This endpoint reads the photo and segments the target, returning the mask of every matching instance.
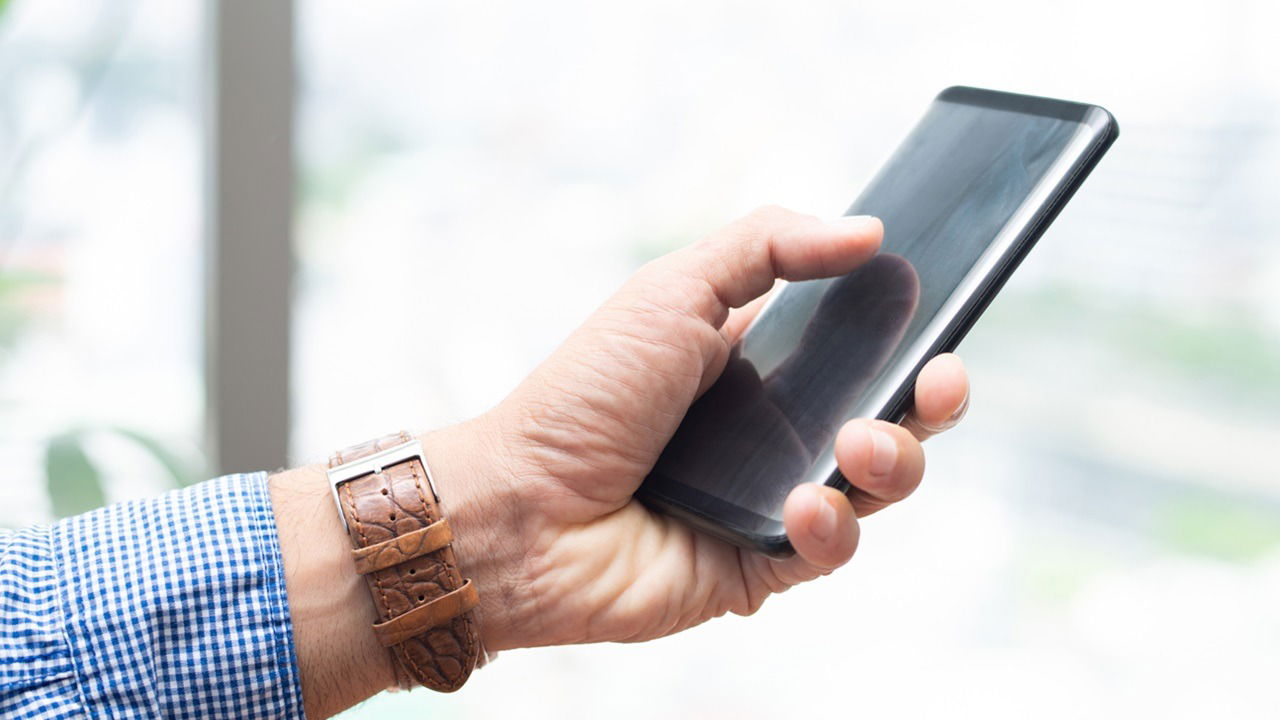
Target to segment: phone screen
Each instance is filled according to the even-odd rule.
[[[983,280],[999,273],[992,269],[1050,201],[1046,188],[1059,185],[1070,168],[1079,167],[1079,156],[1096,144],[1099,124],[1086,111],[1099,108],[1063,103],[1047,114],[1025,112],[1015,103],[973,103],[971,93],[987,98],[985,91],[945,91],[846,214],[871,214],[883,219],[885,234],[881,252],[857,270],[837,278],[788,284],[770,301],[737,344],[721,377],[691,408],[646,481],[649,490],[678,497],[679,502],[749,533],[781,532],[782,505],[790,490],[802,482],[827,482],[835,470],[833,438],[844,420],[857,417],[890,417],[914,384],[915,373],[941,346],[966,302],[978,294]],[[1004,99],[1024,97],[988,93]]]

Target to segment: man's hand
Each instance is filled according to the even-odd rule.
[[[926,366],[917,380],[914,412],[902,426],[876,421],[850,421],[837,433],[835,460],[854,489],[846,496],[829,487],[805,484],[787,498],[783,520],[797,555],[781,562],[731,546],[647,509],[632,498],[690,406],[722,373],[732,346],[778,278],[801,280],[848,273],[876,253],[883,233],[879,221],[866,217],[828,221],[768,207],[735,222],[702,242],[653,261],[639,271],[498,407],[471,421],[426,434],[421,438],[445,512],[455,532],[454,546],[463,576],[472,578],[480,592],[480,633],[487,650],[600,641],[640,641],[675,633],[727,612],[752,614],[768,596],[829,572],[850,559],[858,543],[858,518],[907,497],[921,481],[924,463],[920,441],[955,424],[968,402],[965,369],[953,355],[939,356]],[[369,630],[377,616],[363,580],[357,574],[321,466],[311,466],[274,475],[271,482],[307,716],[325,718],[393,684],[391,657]]]
[[[858,542],[858,518],[906,497],[920,482],[925,462],[919,441],[954,424],[967,399],[967,377],[955,356],[938,357],[921,372],[916,391],[916,411],[905,427],[883,422],[853,420],[840,429],[835,448],[839,467],[855,488],[847,497],[834,489],[808,484],[795,488],[785,504],[784,521],[797,555],[782,562],[731,546],[648,509],[632,498],[694,399],[715,381],[728,360],[730,349],[777,278],[800,280],[848,273],[876,253],[883,231],[873,218],[844,218],[831,222],[770,207],[739,220],[704,241],[648,263],[499,406],[477,421],[442,433],[463,445],[428,435],[428,450],[446,508],[473,505],[475,526],[456,525],[464,575],[473,559],[482,597],[482,633],[488,649],[604,641],[640,641],[671,634],[729,612],[751,614],[772,594],[826,573],[850,560]],[[490,468],[451,476],[435,461],[438,454]],[[468,433],[485,439],[474,454],[466,449]],[[495,502],[508,509],[499,525],[492,525]],[[483,559],[506,555],[512,560],[493,567]]]

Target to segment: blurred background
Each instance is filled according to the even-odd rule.
[[[259,3],[194,0],[0,0],[0,469],[0,525],[29,524],[229,471],[258,470],[322,458],[331,450],[392,429],[433,427],[480,413],[495,403],[641,262],[691,241],[763,202],[825,215],[839,215],[942,87],[969,84],[1102,103],[1120,119],[1122,137],[962,346],[976,392],[963,428],[930,442],[927,482],[911,501],[864,522],[862,547],[849,569],[771,600],[755,618],[729,618],[646,646],[596,646],[506,653],[457,695],[382,695],[342,717],[875,717],[1280,717],[1280,290],[1280,64],[1275,53],[1276,3],[1260,0],[1140,3],[688,1],[382,2],[376,8],[330,0]]]

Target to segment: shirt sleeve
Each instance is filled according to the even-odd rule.
[[[265,474],[225,476],[151,500],[118,504],[47,526],[0,533],[0,718],[275,718],[304,719],[282,566]]]

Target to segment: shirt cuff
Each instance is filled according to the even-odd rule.
[[[304,718],[281,556],[265,473],[222,477],[151,500],[122,503],[54,524],[51,540],[58,563],[67,638],[83,704],[89,715],[179,718]]]

